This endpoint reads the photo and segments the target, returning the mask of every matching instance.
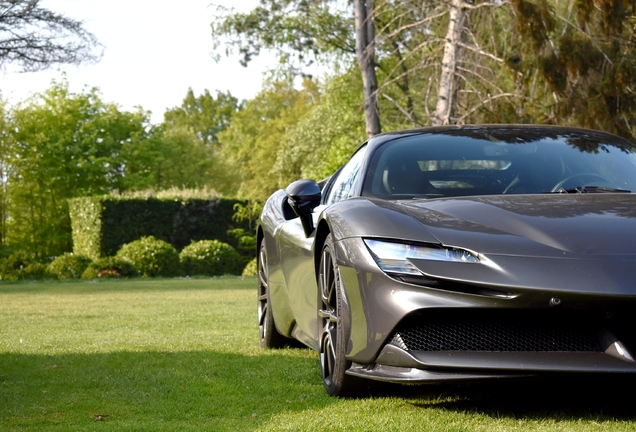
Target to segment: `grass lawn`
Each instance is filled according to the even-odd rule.
[[[254,279],[185,279],[16,284],[0,284],[0,431],[21,430],[53,431],[64,430],[189,431],[257,430],[376,431],[395,430],[466,431],[559,430],[595,431],[636,430],[636,408],[630,395],[633,382],[572,380],[451,386],[387,387],[367,399],[345,400],[327,397],[322,387],[316,353],[308,349],[262,350],[258,344],[256,320],[256,292]],[[107,415],[97,422],[96,415]]]

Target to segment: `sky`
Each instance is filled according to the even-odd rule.
[[[134,110],[138,105],[152,112],[152,123],[161,123],[165,109],[181,105],[188,88],[192,88],[196,96],[208,88],[214,96],[216,90],[229,91],[240,99],[251,99],[261,88],[264,71],[274,66],[275,58],[270,54],[263,55],[251,62],[248,68],[241,67],[237,57],[223,58],[217,64],[212,57],[213,44],[210,27],[215,11],[211,3],[246,11],[256,6],[259,0],[184,0],[180,1],[156,0],[42,0],[41,6],[71,18],[83,21],[86,29],[94,34],[103,46],[103,56],[98,63],[57,67],[39,72],[19,73],[11,64],[0,72],[0,91],[3,98],[14,104],[48,88],[53,79],[59,80],[65,72],[72,91],[79,92],[86,86],[99,88],[104,101],[116,103],[124,110]]]

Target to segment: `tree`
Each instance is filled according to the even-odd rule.
[[[242,105],[237,98],[233,96],[228,92],[221,92],[217,91],[216,98],[212,96],[207,89],[199,97],[195,96],[191,88],[189,89],[180,107],[175,107],[166,111],[164,115],[164,123],[168,128],[179,127],[185,127],[191,130],[204,145],[209,146],[215,146],[218,142],[218,134],[227,128],[230,124],[233,115],[241,109]]]
[[[316,60],[330,60],[355,55],[356,51],[353,30],[353,14],[344,13],[341,0],[260,0],[260,4],[248,13],[240,13],[217,5],[217,15],[211,25],[216,50],[223,44],[226,48],[226,53],[237,51],[242,56],[241,63],[244,67],[264,49],[276,50],[282,63],[291,63],[300,68],[309,66]]]
[[[375,53],[375,29],[373,0],[355,0],[351,3],[338,0],[261,0],[260,5],[248,13],[236,13],[232,10],[220,9],[221,13],[212,24],[213,33],[217,46],[225,41],[228,53],[236,48],[243,58],[241,62],[244,66],[264,48],[276,50],[282,63],[295,59],[298,63],[294,69],[301,73],[316,59],[331,62],[344,59],[348,70],[350,58],[356,56],[363,83],[364,100],[363,109],[366,125],[366,133],[370,137],[381,132],[378,98]]]
[[[226,171],[226,166],[220,154],[219,134],[229,127],[233,116],[242,109],[242,103],[228,92],[217,92],[216,98],[207,90],[197,97],[190,88],[181,105],[165,111],[163,124],[153,131],[153,139],[145,144],[138,152],[141,158],[151,165],[146,167],[146,172],[153,172],[145,178],[149,187],[164,189],[172,187],[200,187],[209,186],[218,190],[227,189],[230,176]]]
[[[100,56],[94,52],[98,45],[95,36],[83,28],[83,23],[53,12],[40,6],[41,0],[0,0],[0,66],[9,63],[16,63],[25,71],[35,71],[43,69],[55,64],[65,63],[76,64],[86,61],[96,61]]]
[[[4,101],[0,101],[0,245],[3,245],[6,235],[6,229],[8,202],[7,189],[10,170],[8,163],[10,144],[11,139],[10,134],[11,130],[10,129],[6,107]]]
[[[349,159],[352,153],[362,142],[366,125],[356,109],[361,103],[363,98],[361,77],[358,71],[353,67],[346,73],[332,77],[320,89],[315,98],[315,102],[297,122],[287,128],[276,156],[276,161],[271,171],[278,178],[280,187],[284,187],[291,182],[303,178],[323,179],[330,175]]]
[[[53,256],[71,250],[71,235],[67,199],[80,196],[102,194],[126,188],[129,155],[139,142],[147,138],[148,112],[123,112],[114,104],[103,102],[96,88],[77,94],[70,92],[66,81],[53,83],[49,89],[18,105],[11,111],[9,144],[6,161],[9,170],[7,190],[10,202],[7,235],[7,240],[40,256]]]
[[[636,37],[633,18],[636,11],[636,3],[626,0],[611,0],[596,2],[585,0],[579,2],[551,3],[545,1],[511,0],[517,17],[517,29],[522,38],[521,50],[517,67],[524,76],[533,76],[527,71],[534,71],[541,84],[537,86],[530,84],[531,88],[538,87],[539,95],[532,95],[532,100],[535,104],[542,103],[543,110],[537,109],[537,120],[552,123],[564,123],[609,131],[632,139],[636,138],[635,120],[636,110],[636,50]]]
[[[186,126],[169,126],[164,123],[150,129],[148,139],[142,140],[135,145],[130,147],[125,157],[126,165],[123,190],[135,190],[146,189],[163,190],[173,188],[194,188],[211,186],[216,189],[223,185],[225,181],[224,169],[218,159],[216,150],[210,146],[206,146],[192,129]]]
[[[218,135],[222,147],[221,154],[228,166],[228,171],[233,177],[230,187],[220,192],[231,195],[237,195],[242,198],[263,201],[275,190],[286,185],[280,184],[280,177],[273,174],[273,168],[279,151],[282,147],[288,130],[309,112],[319,98],[318,86],[311,80],[305,78],[302,89],[295,89],[292,76],[289,79],[267,83],[266,87],[253,99],[247,102],[244,109],[235,115],[229,128]]]
[[[374,5],[373,0],[354,0],[356,45],[356,53],[358,64],[362,78],[364,98],[364,110],[367,136],[371,137],[380,133],[381,131],[378,97],[378,85],[376,73],[375,52],[375,25],[373,16],[374,12]]]

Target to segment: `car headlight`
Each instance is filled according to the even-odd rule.
[[[408,259],[418,259],[453,262],[469,262],[476,263],[480,262],[478,257],[469,251],[455,248],[449,248],[406,244],[368,239],[363,239],[369,249],[378,265],[384,272],[420,275],[422,274]]]

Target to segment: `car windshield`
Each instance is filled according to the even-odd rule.
[[[515,194],[627,192],[636,191],[636,150],[630,142],[610,135],[582,131],[570,132],[537,129],[493,130],[487,129],[478,133],[459,130],[442,133],[428,133],[397,138],[377,147],[371,159],[361,195],[390,199],[403,199],[477,195]]]

